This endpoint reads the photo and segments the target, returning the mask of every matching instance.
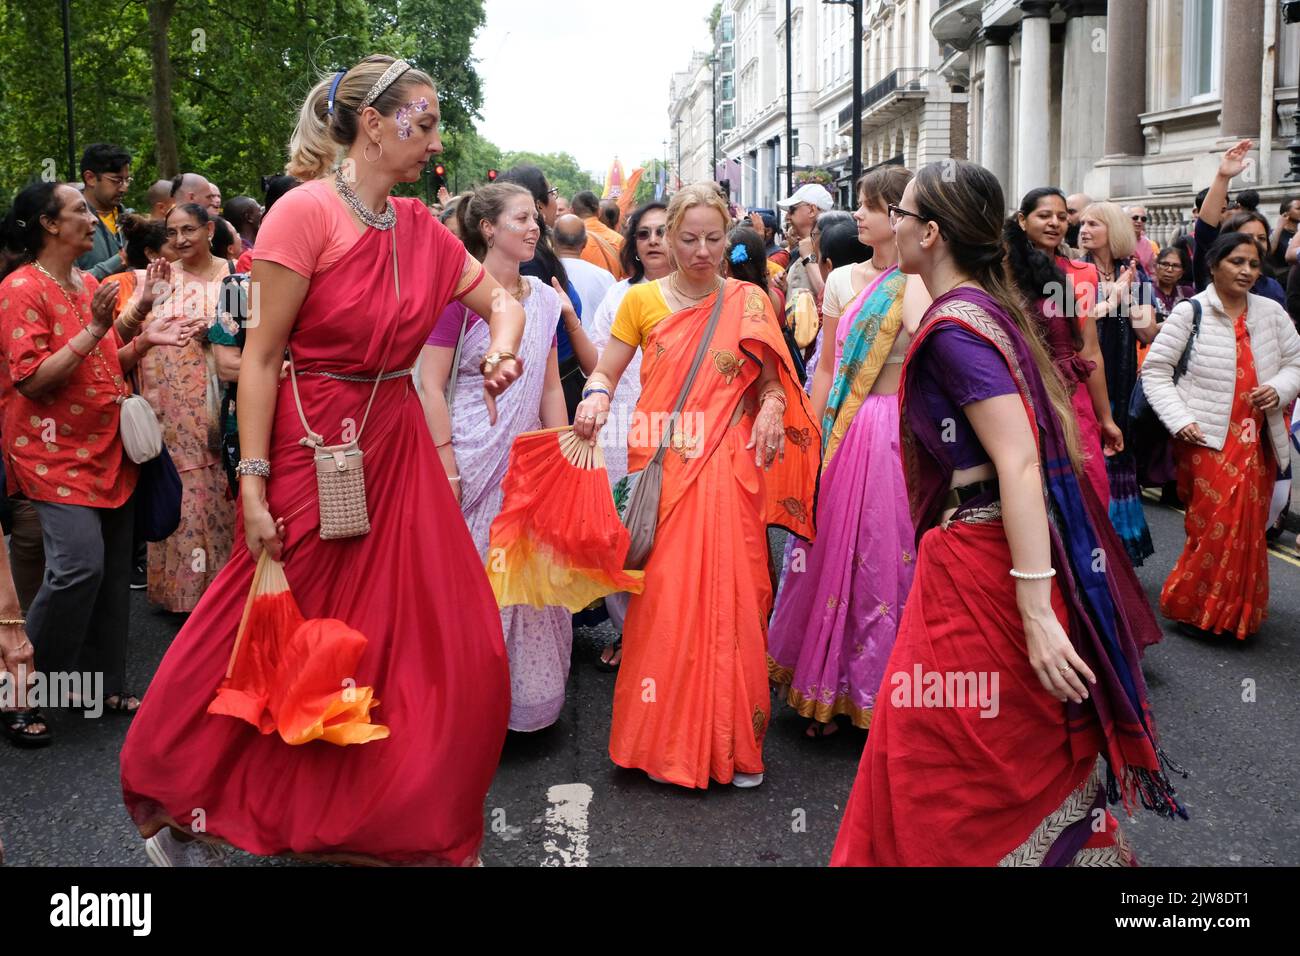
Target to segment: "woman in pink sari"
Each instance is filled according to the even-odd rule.
[[[860,208],[855,213],[859,240],[875,252],[870,260],[830,273],[823,302],[823,341],[813,383],[812,406],[822,417],[822,467],[816,519],[821,535],[815,546],[797,543],[771,625],[768,662],[770,679],[792,708],[809,719],[808,737],[827,736],[837,730],[836,717],[843,714],[857,727],[867,730],[909,590],[915,563],[915,545],[900,457],[897,391],[906,347],[930,300],[921,281],[901,274],[887,205],[900,200],[912,173],[900,166],[886,166],[865,175],[859,185]]]
[[[238,407],[241,443],[241,534],[230,561],[205,594],[163,661],[121,753],[124,798],[155,865],[199,863],[223,842],[262,855],[288,854],[362,863],[473,865],[482,839],[482,803],[499,758],[509,707],[508,671],[495,600],[434,448],[409,371],[442,308],[455,297],[489,318],[493,342],[483,367],[488,403],[517,377],[522,310],[417,200],[388,198],[395,182],[414,181],[439,145],[437,96],[429,76],[387,57],[374,56],[321,82],[308,95],[290,146],[289,172],[308,181],[282,199],[261,229],[255,253],[253,313],[242,358]],[[368,639],[354,676],[357,685],[375,688],[376,717],[390,735],[361,745],[336,746],[319,741],[295,747],[223,712],[213,698],[223,681],[258,557],[265,550],[279,560],[304,618],[338,618]],[[305,418],[331,445],[356,434],[364,456],[369,534],[331,540],[321,539],[315,470],[292,387],[277,389],[286,344],[292,355]]]

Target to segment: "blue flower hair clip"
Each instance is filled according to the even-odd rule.
[[[739,243],[732,248],[729,256],[730,260],[733,264],[748,262],[749,258],[747,248],[744,243]]]

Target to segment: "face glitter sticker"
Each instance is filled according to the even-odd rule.
[[[413,114],[424,113],[429,109],[429,103],[426,97],[421,97],[406,104],[398,109],[395,115],[398,139],[407,140],[412,134],[411,118]]]

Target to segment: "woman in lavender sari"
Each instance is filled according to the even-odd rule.
[[[532,196],[518,185],[502,183],[483,187],[458,207],[463,243],[485,268],[525,306],[526,322],[518,357],[524,369],[511,391],[493,406],[477,400],[484,387],[483,364],[492,365],[487,324],[477,315],[454,303],[443,313],[425,347],[420,372],[426,418],[479,553],[487,561],[490,527],[502,506],[502,484],[514,439],[525,431],[568,425],[556,351],[556,329],[562,313],[567,324],[579,321],[563,291],[519,274],[519,265],[532,258],[539,236]],[[554,723],[563,708],[572,641],[571,614],[563,607],[512,606],[501,609],[502,625],[509,657],[511,680],[510,730],[535,732]],[[450,397],[446,388],[449,377],[453,379]]]
[[[899,200],[912,175],[900,166],[888,166],[867,174],[859,185],[860,207],[855,214],[859,241],[873,248],[872,260],[831,273],[827,281],[820,360],[813,378],[813,407],[822,414],[822,470],[817,507],[819,538],[815,548],[799,542],[769,632],[769,677],[799,714],[812,719],[807,735],[823,736],[835,729],[835,716],[846,714],[856,727],[867,728],[909,590],[916,553],[900,459],[897,390],[908,341],[930,301],[921,282],[901,274],[887,206]]]

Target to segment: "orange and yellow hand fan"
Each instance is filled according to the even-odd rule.
[[[258,561],[226,676],[206,712],[242,719],[266,735],[276,731],[287,744],[300,745],[317,739],[339,745],[356,744],[389,737],[388,727],[370,723],[370,709],[377,704],[371,687],[357,687],[353,676],[368,639],[338,619],[304,619],[287,583],[282,564],[264,551]]]
[[[503,507],[491,526],[486,568],[499,605],[562,606],[577,614],[598,598],[621,591],[642,593],[644,572],[623,570],[630,538],[616,511],[600,447],[577,437],[570,426],[559,428],[522,433],[514,442],[503,484]]]

